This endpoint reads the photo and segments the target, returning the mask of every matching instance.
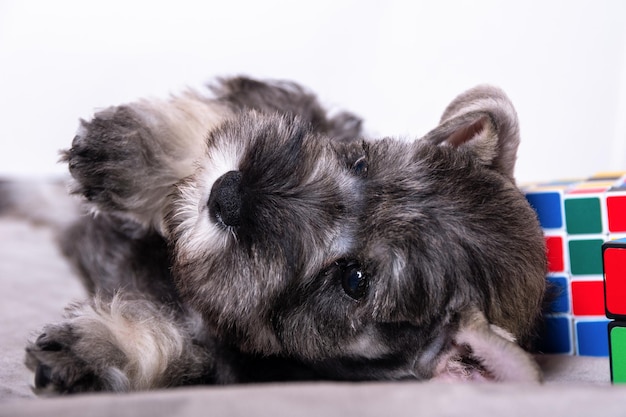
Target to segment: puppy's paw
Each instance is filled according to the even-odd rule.
[[[48,325],[35,341],[27,345],[25,363],[35,373],[34,384],[34,391],[39,394],[66,394],[99,391],[128,391],[128,380],[115,362],[123,362],[124,355],[110,345],[98,346],[83,336],[70,323],[63,323],[59,325]]]
[[[119,211],[127,210],[131,199],[142,193],[142,185],[152,173],[151,166],[154,162],[154,152],[148,145],[150,132],[142,124],[140,117],[129,107],[121,106],[106,109],[97,113],[90,122],[81,121],[81,125],[72,143],[72,147],[64,153],[62,159],[68,163],[70,172],[75,180],[74,192],[83,196],[90,202],[94,203],[99,209]]]

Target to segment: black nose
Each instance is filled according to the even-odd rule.
[[[209,197],[208,204],[210,215],[215,221],[220,222],[227,226],[239,226],[241,218],[241,209],[242,203],[240,186],[242,175],[240,171],[230,171],[217,179],[213,186]]]

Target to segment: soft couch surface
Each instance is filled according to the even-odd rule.
[[[428,382],[332,383],[303,383],[185,388],[123,395],[99,394],[54,398],[37,398],[30,389],[33,377],[23,364],[23,350],[28,338],[36,336],[44,324],[60,320],[65,305],[84,296],[80,283],[55,247],[52,231],[18,219],[0,218],[0,398],[0,416],[201,416],[255,415],[262,416],[350,416],[354,415],[395,416],[411,415],[516,416],[564,415],[571,416],[626,416],[626,387],[613,387],[610,382],[608,358],[560,356],[539,356],[539,361],[545,373],[545,383],[541,385],[484,384],[447,384]]]

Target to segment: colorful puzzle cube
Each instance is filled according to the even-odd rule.
[[[599,173],[588,179],[565,180],[527,185],[521,187],[529,202],[536,212],[545,235],[548,265],[548,280],[551,284],[553,302],[548,312],[539,348],[544,352],[598,356],[608,356],[610,347],[607,335],[607,317],[605,313],[602,247],[604,243],[621,235],[626,236],[626,172]]]

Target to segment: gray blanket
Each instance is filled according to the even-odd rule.
[[[50,231],[15,219],[0,219],[0,347],[3,353],[0,357],[0,416],[162,416],[229,415],[290,416],[413,415],[516,416],[549,415],[586,416],[626,416],[626,387],[610,386],[609,359],[555,355],[537,357],[545,373],[545,383],[541,385],[483,384],[446,384],[429,382],[272,384],[220,387],[196,387],[122,395],[100,394],[55,398],[37,398],[30,389],[33,376],[23,365],[23,350],[27,339],[36,334],[44,324],[61,319],[64,305],[85,295],[79,282],[57,250]]]

